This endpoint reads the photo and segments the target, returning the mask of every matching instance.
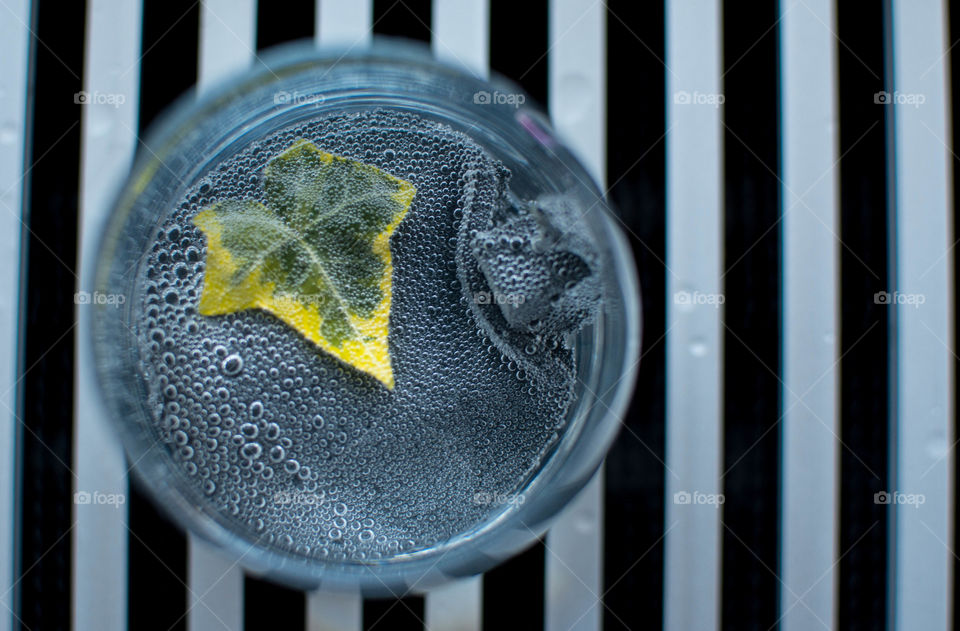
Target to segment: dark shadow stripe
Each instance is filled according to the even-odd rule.
[[[544,591],[545,547],[542,541],[537,541],[534,545],[483,574],[483,607],[482,611],[483,629],[489,631],[512,628],[535,630],[544,628]],[[539,580],[528,580],[538,576]]]
[[[547,105],[548,53],[548,0],[527,0],[520,2],[509,0],[490,0],[490,65],[492,70],[522,85],[525,91],[546,110]]]
[[[608,4],[607,29],[608,34],[607,155],[610,196],[624,222],[636,261],[642,293],[643,347],[636,390],[618,438],[606,460],[604,535],[605,630],[658,628],[662,625],[664,501],[665,301],[665,130],[664,3],[611,0]]]
[[[138,485],[134,484],[130,488],[128,617],[130,629],[163,631],[186,628],[187,578],[187,543],[185,534],[166,517]],[[152,123],[174,100],[194,85],[197,77],[199,24],[199,4],[193,0],[144,0],[140,69],[140,90],[138,136],[142,139]],[[136,151],[149,151],[140,140]]]
[[[75,103],[75,94],[82,90],[86,2],[58,3],[40,0],[33,5],[30,74],[34,89],[27,152],[32,167],[24,186],[28,201],[28,233],[24,235],[24,256],[27,266],[20,298],[25,304],[20,325],[24,347],[18,377],[22,378],[18,414],[23,424],[18,424],[20,508],[18,567],[26,571],[17,585],[18,614],[25,629],[67,629],[71,622],[71,563],[73,512],[73,398],[75,322],[78,198],[81,146],[80,105]]]
[[[375,34],[407,38],[429,43],[431,40],[432,0],[374,0],[373,9],[373,29]]]
[[[257,10],[257,31],[256,46],[258,51],[286,42],[307,38],[313,38],[315,29],[315,0],[291,0],[283,2],[271,2],[267,0],[259,0]]]
[[[778,619],[779,572],[778,557],[780,398],[780,223],[778,76],[778,3],[770,0],[752,3],[723,3],[724,130],[725,240],[724,315],[724,477],[722,481],[726,500],[723,510],[722,624],[724,629],[769,629]]]
[[[411,596],[400,599],[366,599],[363,604],[363,631],[424,631],[424,597]]]
[[[839,628],[853,631],[886,629],[886,506],[874,503],[874,494],[888,489],[887,315],[889,306],[875,304],[875,293],[890,289],[887,280],[887,252],[885,115],[892,110],[874,102],[874,95],[884,89],[883,6],[839,3],[837,17],[838,36],[845,44],[837,45],[841,160],[839,168],[841,198],[840,235],[845,247],[840,248],[841,277],[840,380],[841,439],[846,447],[841,449],[839,554],[844,555],[840,561],[837,599]]]
[[[280,629],[289,630],[305,629],[305,615],[306,601],[304,592],[284,587],[272,582],[247,576],[244,580],[244,631],[274,631]]]

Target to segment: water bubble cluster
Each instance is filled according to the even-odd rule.
[[[594,316],[601,297],[600,277],[593,271],[599,264],[596,249],[583,222],[583,214],[561,197],[545,196],[531,204],[508,195],[502,207],[480,208],[468,214],[463,226],[470,238],[469,246],[492,296],[499,298],[485,303],[496,303],[510,327],[528,333],[536,340],[551,337],[562,339],[565,334],[575,331]],[[470,267],[469,262],[461,259],[460,266],[465,270]]]
[[[155,431],[196,500],[246,536],[297,555],[330,560],[378,559],[435,545],[476,526],[504,508],[475,502],[477,492],[504,495],[516,492],[530,479],[562,432],[573,389],[573,354],[560,336],[522,331],[522,344],[504,333],[502,323],[491,325],[469,297],[476,287],[491,289],[472,252],[481,233],[461,234],[462,224],[504,205],[508,172],[462,133],[411,114],[376,110],[332,116],[289,128],[252,145],[216,167],[190,191],[156,231],[154,243],[142,263],[135,317]],[[212,318],[196,313],[204,274],[205,239],[190,220],[199,211],[225,199],[264,199],[263,170],[269,159],[304,137],[327,151],[369,164],[413,183],[418,191],[410,211],[391,239],[394,266],[390,342],[396,385],[391,392],[372,378],[341,364],[269,313],[253,310]],[[583,282],[585,272],[571,265],[567,275]]]

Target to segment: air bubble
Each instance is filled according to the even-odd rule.
[[[242,358],[237,354],[231,354],[224,359],[221,365],[221,367],[225,375],[232,377],[241,373],[243,369],[244,365]]]

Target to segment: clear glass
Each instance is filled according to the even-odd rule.
[[[198,97],[189,94],[174,106],[148,136],[104,226],[99,250],[85,255],[97,258],[89,287],[105,295],[124,295],[121,305],[94,302],[91,328],[93,356],[85,359],[98,374],[103,412],[114,422],[138,479],[175,522],[216,546],[251,571],[297,587],[358,588],[372,595],[425,589],[453,578],[479,573],[522,549],[548,528],[551,519],[583,487],[597,469],[616,434],[634,384],[640,348],[639,288],[630,249],[598,187],[551,128],[547,119],[516,86],[498,78],[488,82],[432,59],[427,50],[407,43],[381,41],[364,51],[317,50],[303,44],[275,50],[258,68],[233,78]],[[542,193],[563,193],[584,213],[582,224],[600,248],[603,300],[599,318],[579,331],[574,346],[577,370],[575,394],[562,434],[521,489],[524,502],[506,502],[481,523],[437,545],[377,560],[325,561],[282,550],[234,528],[218,512],[208,509],[198,488],[174,473],[169,449],[157,441],[138,354],[138,343],[132,314],[139,267],[153,235],[187,190],[216,164],[276,130],[332,112],[362,111],[374,107],[413,112],[461,131],[515,173],[514,193],[532,200]]]

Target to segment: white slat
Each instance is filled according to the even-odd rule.
[[[482,627],[482,575],[459,580],[426,593],[425,606],[425,627],[431,631],[480,631]]]
[[[18,345],[19,287],[21,220],[23,207],[24,169],[30,12],[28,0],[15,0],[0,8],[0,90],[0,208],[0,295],[8,297],[0,307],[0,426],[0,511],[0,570],[0,631],[9,631],[13,628],[14,614],[15,563],[14,558],[15,500],[17,416],[16,411]]]
[[[432,48],[437,57],[460,65],[485,78],[489,72],[489,0],[432,0]]]
[[[932,631],[952,628],[952,531],[953,427],[953,305],[950,153],[948,147],[948,90],[947,7],[940,0],[893,0],[893,92],[888,99],[900,104],[887,105],[894,115],[896,190],[896,291],[902,300],[924,303],[896,305],[896,446],[894,492],[906,494],[895,501],[924,498],[922,504],[901,503],[892,507],[895,517],[895,558],[891,569],[895,573],[894,628],[898,630],[923,629]]]
[[[348,593],[318,590],[307,594],[307,631],[345,631],[358,630],[362,628],[362,599],[359,592]]]
[[[208,544],[190,535],[188,539],[188,603],[187,626],[190,631],[240,631],[243,627],[243,572],[236,563],[225,558],[222,553]]]
[[[587,169],[601,185],[605,181],[606,39],[606,9],[604,3],[588,0],[551,0],[549,5],[548,56],[549,108],[554,126],[584,163]],[[603,472],[602,467],[591,481],[558,518],[546,537],[545,624],[547,630],[578,631],[596,630],[601,627],[603,608],[601,597],[602,590]]]
[[[203,0],[201,4],[200,19],[200,48],[198,64],[198,85],[202,89],[231,73],[250,65],[256,43],[256,20],[257,4],[256,0]]]
[[[720,1],[714,0],[668,3],[667,22],[667,235],[667,319],[670,324],[667,342],[666,466],[672,475],[667,475],[665,497],[664,628],[683,630],[719,629],[721,542],[722,377],[721,294],[722,234],[721,29]]]
[[[337,45],[362,47],[369,43],[372,35],[373,21],[373,0],[317,0],[315,15],[317,21],[315,32],[318,43],[325,45]],[[401,6],[398,10],[404,10]]]
[[[317,45],[347,46],[350,50],[364,48],[371,41],[373,20],[373,0],[317,0],[315,33]],[[307,594],[306,624],[308,631],[359,631],[362,627],[362,599],[359,592],[317,590]]]
[[[835,590],[837,573],[839,442],[837,347],[839,250],[838,175],[835,167],[838,155],[835,22],[832,0],[811,0],[781,7],[783,166],[782,196],[786,208],[783,221],[783,304],[784,322],[782,472],[782,500],[780,613],[782,629],[789,631],[836,626]]]
[[[188,605],[187,623],[189,631],[205,631],[209,629],[243,629],[243,571],[239,565],[199,538],[188,535]],[[255,54],[256,0],[204,0],[201,4],[198,73],[198,88],[201,92],[231,73],[249,66]]]
[[[142,16],[140,3],[121,0],[91,0],[88,6],[84,84],[90,103],[82,106],[82,147],[79,236],[80,279],[89,278],[89,269],[95,262],[100,230],[108,215],[113,194],[128,172],[135,148],[138,110],[140,38]],[[76,523],[73,533],[73,627],[79,630],[121,631],[126,629],[127,575],[127,507],[91,504],[73,506]],[[77,492],[126,494],[128,489],[127,468],[122,449],[97,399],[95,375],[89,370],[75,370],[75,412],[74,457]],[[91,309],[88,305],[77,305],[76,357],[82,360],[90,355],[89,336]],[[122,98],[123,104],[102,103],[97,94],[112,95],[114,103]]]
[[[432,48],[436,57],[461,66],[483,77],[489,74],[489,9],[488,0],[432,0]],[[483,585],[482,576],[475,576],[434,590],[428,593],[425,600],[425,626],[432,631],[479,631],[482,627],[482,613]]]

